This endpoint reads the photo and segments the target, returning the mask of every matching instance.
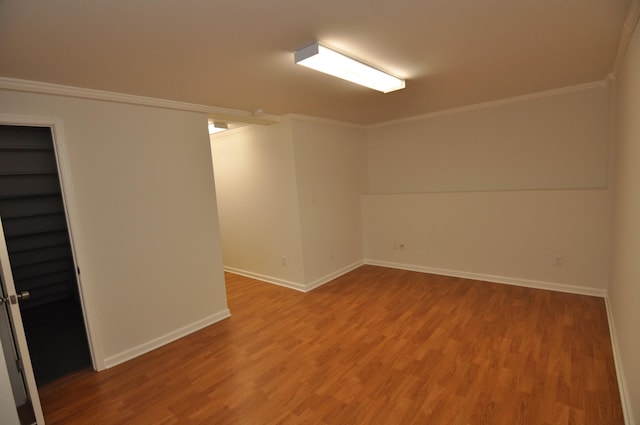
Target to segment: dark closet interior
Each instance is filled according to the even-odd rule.
[[[46,127],[0,126],[0,213],[17,294],[27,290],[31,297],[19,303],[37,385],[41,386],[75,371],[91,366],[91,360],[79,295],[74,260],[72,254],[51,129]]]

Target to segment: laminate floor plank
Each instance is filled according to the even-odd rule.
[[[227,294],[232,317],[130,361],[100,373],[84,371],[41,388],[41,398],[47,424],[131,424],[217,424],[266,425],[289,424],[340,425],[344,424],[549,425],[619,425],[624,424],[604,303],[604,299],[370,266],[364,266],[306,294],[232,274],[226,274]]]

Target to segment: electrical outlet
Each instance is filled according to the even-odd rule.
[[[554,259],[554,265],[558,267],[559,267],[563,266],[564,258],[561,256],[555,256]]]
[[[398,248],[402,251],[406,250],[405,249],[405,245],[404,243],[400,243],[398,246]]]
[[[283,266],[286,266],[286,260],[285,256],[281,256],[280,258],[282,267]]]

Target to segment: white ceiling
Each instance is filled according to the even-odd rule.
[[[429,112],[602,80],[612,71],[623,25],[631,0],[219,0],[124,0],[0,0],[0,76],[153,97],[246,111],[261,108],[268,114],[298,113],[361,124],[370,124]],[[350,53],[408,80],[406,89],[385,95],[293,64],[293,52],[316,40]]]

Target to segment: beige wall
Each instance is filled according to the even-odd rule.
[[[364,189],[366,180],[364,132],[361,128],[300,117],[286,117],[281,123],[268,126],[250,126],[212,136],[211,141],[220,217],[224,262],[228,270],[301,290],[308,290],[360,264],[362,260],[362,240],[360,220],[360,195]],[[287,264],[282,265],[282,256]]]
[[[368,131],[368,160],[370,193],[417,193],[451,191],[523,190],[537,189],[604,188],[607,182],[608,100],[608,88],[603,82],[578,88],[561,90],[553,93],[531,96],[429,115],[422,118],[375,126]]]
[[[367,263],[470,278],[603,296],[606,289],[608,266],[608,246],[609,196],[607,190],[575,190],[571,191],[517,191],[469,192],[399,195],[367,195],[362,197],[365,258]],[[562,266],[555,265],[557,255],[562,257]]]
[[[336,274],[360,265],[363,257],[361,223],[360,194],[364,192],[366,185],[366,156],[365,133],[362,128],[335,123],[299,118],[292,118],[298,200],[299,206],[303,253],[305,268],[305,286],[311,287],[324,282]]]
[[[609,88],[603,84],[593,84],[584,87],[480,106],[369,128],[368,149],[369,194],[363,197],[364,250],[366,262],[517,284],[604,295],[608,278],[609,259],[608,250],[610,207],[610,194],[607,188],[609,129]],[[561,257],[562,265],[556,265],[556,257]]]
[[[297,199],[293,146],[291,136],[291,124],[289,120],[284,120],[280,123],[269,126],[248,126],[211,136],[211,145],[219,208],[224,264],[230,270],[273,282],[302,289],[304,273]]]
[[[213,138],[214,166],[217,182],[226,267],[249,275],[304,290],[362,261],[385,265],[568,291],[604,295],[608,279],[611,193],[606,189],[608,172],[609,126],[609,87],[602,83],[491,104],[366,129],[293,115],[275,127],[250,127]],[[500,156],[490,167],[493,177],[487,179],[480,168],[469,170],[458,165],[480,155],[476,144],[481,138]],[[442,192],[450,183],[446,174],[459,175],[465,191]],[[512,186],[512,190],[493,190],[499,182]],[[523,151],[522,146],[534,144],[534,151]],[[287,266],[280,265],[280,256],[287,256]],[[441,174],[433,175],[436,162]],[[527,160],[527,169],[517,165]],[[434,163],[433,152],[440,152]]]
[[[636,26],[617,85],[617,128],[615,174],[614,220],[612,244],[612,261],[609,300],[615,337],[617,343],[623,383],[626,389],[627,397],[626,403],[631,416],[629,424],[640,423],[640,237],[640,31]]]
[[[71,227],[75,239],[82,282],[100,367],[119,363],[197,328],[221,319],[228,314],[223,276],[214,183],[206,125],[207,119],[203,114],[65,97],[4,91],[0,91],[0,113],[17,114],[28,117],[53,117],[62,123],[68,168],[71,178],[77,216]]]

